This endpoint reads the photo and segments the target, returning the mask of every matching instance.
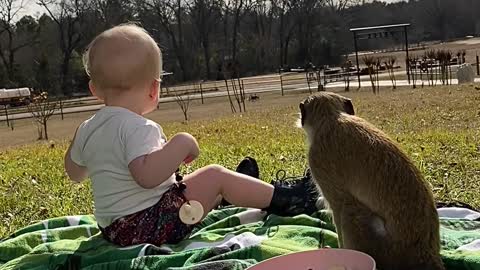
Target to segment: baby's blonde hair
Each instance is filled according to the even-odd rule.
[[[154,80],[160,80],[160,75],[162,68],[162,62],[160,49],[154,40],[145,29],[134,24],[129,23],[119,25],[105,31],[98,35],[88,46],[83,57],[83,62],[86,73],[88,74],[93,84],[99,91],[108,90],[129,90],[136,87],[145,87]]]

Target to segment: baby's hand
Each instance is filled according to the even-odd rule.
[[[183,161],[184,164],[188,164],[194,161],[199,155],[200,150],[199,149],[198,143],[195,138],[191,135],[187,133],[183,132],[176,134],[172,140],[176,137],[179,141],[178,147],[187,147],[186,149],[184,148],[186,150],[187,154]]]
[[[184,164],[188,164],[192,162],[192,160],[193,162],[195,158],[191,156],[187,156],[184,160],[184,162],[183,160]]]
[[[187,156],[184,161],[187,164],[195,160],[199,156],[200,152],[199,146],[197,141],[192,135],[191,138],[191,145],[189,154]]]
[[[199,149],[198,144],[195,143],[192,147],[192,148],[190,152],[184,160],[183,162],[186,164],[188,164],[192,162],[193,161],[198,158],[199,154]]]

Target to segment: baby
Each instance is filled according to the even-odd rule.
[[[182,206],[191,202],[199,203],[204,210],[198,222],[223,199],[236,206],[258,208],[274,214],[288,216],[315,211],[315,196],[307,190],[308,183],[299,183],[288,186],[276,184],[271,185],[249,175],[231,171],[218,165],[210,165],[194,171],[178,183],[175,179],[175,171],[180,165],[192,162],[200,155],[199,146],[192,134],[180,133],[167,140],[160,125],[143,117],[157,107],[160,87],[162,66],[161,51],[151,36],[142,28],[132,24],[124,24],[112,28],[100,34],[91,42],[84,56],[84,65],[87,73],[90,77],[89,90],[106,105],[79,126],[65,156],[65,169],[71,181],[80,182],[88,177],[92,180],[95,214],[99,227],[106,239],[121,246],[145,243],[160,245],[164,243],[176,243],[188,236],[194,225],[183,221],[179,213]]]

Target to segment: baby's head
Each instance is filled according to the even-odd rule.
[[[128,92],[131,95],[140,96],[148,93],[147,100],[149,95],[154,93],[149,93],[156,90],[156,100],[158,97],[158,91],[162,67],[161,52],[158,46],[152,37],[141,27],[131,24],[124,24],[112,28],[101,33],[90,43],[85,53],[83,58],[85,70],[90,77],[90,90],[97,96],[106,101],[110,98],[116,97]]]

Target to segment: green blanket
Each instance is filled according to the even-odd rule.
[[[166,245],[159,247],[147,244],[122,248],[113,245],[103,240],[92,216],[74,216],[57,218],[43,221],[24,228],[0,243],[0,269],[210,269],[245,269],[261,261],[276,256],[306,250],[316,249],[325,245],[336,247],[336,235],[330,218],[323,210],[312,216],[302,215],[290,218],[280,217],[272,215],[266,216],[258,210],[241,208],[228,208],[223,210],[213,211],[194,231],[190,238],[176,245]],[[480,251],[460,251],[456,249],[480,239],[480,222],[461,220],[441,220],[442,245],[443,249],[442,253],[447,269],[480,269]]]

